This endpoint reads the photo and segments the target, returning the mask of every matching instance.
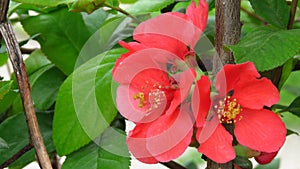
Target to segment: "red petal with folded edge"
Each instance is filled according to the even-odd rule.
[[[205,0],[200,0],[199,3],[198,7],[196,7],[194,0],[193,0],[191,4],[191,5],[188,6],[186,10],[186,14],[189,19],[191,19],[195,26],[196,26],[203,32],[205,30],[207,22],[208,16],[208,5]]]
[[[113,78],[115,82],[125,84],[129,84],[136,75],[140,72],[147,69],[153,69],[153,68],[161,70],[167,72],[166,63],[168,63],[174,60],[180,59],[174,54],[168,51],[162,49],[154,48],[149,48],[141,50],[135,52],[121,62],[117,68],[116,68],[114,73]]]
[[[278,153],[278,151],[270,153],[268,153],[263,152],[259,155],[261,156],[255,157],[255,159],[259,164],[267,164],[271,162],[276,156]]]
[[[271,111],[265,109],[259,110],[252,110],[244,108],[243,109],[240,114],[242,117],[242,119],[236,122],[235,125],[234,133],[236,137],[238,142],[242,145],[246,146],[254,150],[262,152],[274,152],[279,150],[282,146],[285,141],[286,137],[286,129],[285,125],[282,121],[278,115]]]
[[[232,137],[225,129],[222,125],[223,124],[219,124],[211,137],[206,141],[199,146],[198,151],[214,161],[218,163],[225,163],[234,159],[235,157],[235,152],[232,143],[233,138]],[[199,133],[201,131],[199,128],[196,136],[198,139]]]
[[[146,33],[144,34],[138,34],[134,36],[134,40],[135,40],[148,47],[163,49],[171,52],[178,56],[179,58],[184,59],[189,53],[186,43],[185,45],[181,40],[175,39],[171,37],[159,34],[154,34]]]
[[[267,106],[269,107],[278,102],[280,99],[279,93],[277,89],[272,83],[269,79],[265,78],[258,79],[254,78],[250,78],[244,77],[237,83],[234,89],[233,99],[234,98],[236,98],[238,103],[243,107],[249,108],[252,109],[260,109],[264,107],[262,106]]]
[[[185,19],[169,13],[165,13],[154,18],[148,20],[142,23],[135,29],[133,37],[134,36],[135,37],[139,35],[148,34],[154,34],[168,37],[181,41],[186,45],[191,47],[193,48],[196,44],[200,37],[202,33],[202,31],[192,23]],[[187,33],[184,32],[189,32]]]
[[[197,82],[194,90],[192,96],[192,101],[191,99],[192,105],[192,110],[196,119],[196,123],[197,127],[203,127],[205,120],[206,117],[211,106],[210,92],[210,88],[211,84],[208,77],[206,76],[201,76],[201,77]]]
[[[125,59],[130,55],[135,52],[139,50],[141,50],[147,48],[143,45],[139,43],[135,42],[133,42],[127,43],[123,41],[119,41],[119,43],[120,45],[128,50],[128,52],[121,55],[121,57],[116,60],[115,65],[112,71],[113,76],[114,75],[115,69],[121,64],[124,59]]]
[[[191,117],[191,113],[189,110],[189,103],[179,108],[172,114],[166,114],[162,116],[152,124],[148,131],[147,136],[147,148],[150,153],[159,161],[166,162],[176,158],[180,156],[186,149],[190,143],[193,132],[192,133],[193,127],[193,123]]]
[[[146,139],[147,132],[149,128],[151,125],[151,123],[146,123],[142,124],[137,124],[133,130],[129,132],[128,137],[126,142],[129,150],[133,155],[135,157],[142,162],[150,164],[153,164],[158,163],[158,159],[157,161],[149,152],[146,147],[146,143],[147,137]]]
[[[227,93],[233,89],[236,84],[240,79],[242,77],[252,78],[256,78],[260,77],[260,75],[257,71],[254,64],[251,62],[245,62],[247,63],[237,64],[226,64],[216,76],[215,86],[216,88],[222,96],[226,95]]]

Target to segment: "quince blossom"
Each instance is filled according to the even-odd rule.
[[[235,65],[226,64],[216,77],[215,86],[219,94],[210,99],[210,82],[207,76],[202,76],[198,82],[193,94],[192,105],[193,111],[198,112],[196,123],[198,130],[196,138],[200,144],[198,150],[209,158],[219,163],[225,163],[235,158],[235,152],[232,145],[233,139],[232,135],[225,129],[224,125],[234,125],[234,135],[238,143],[259,152],[263,152],[267,154],[273,154],[279,150],[285,141],[286,131],[286,127],[278,115],[271,111],[263,107],[266,106],[271,106],[279,101],[279,95],[278,91],[271,81],[265,78],[261,78],[253,63],[249,62],[241,64]],[[264,157],[257,157],[258,160]]]

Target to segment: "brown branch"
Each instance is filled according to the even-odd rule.
[[[0,169],[7,167],[11,164],[18,159],[27,152],[33,148],[33,147],[30,143],[28,144],[18,152],[15,154],[9,159],[2,164],[0,165]]]
[[[213,60],[213,74],[216,75],[222,68],[224,64],[234,63],[234,58],[232,52],[224,49],[224,45],[231,45],[235,44],[239,41],[240,37],[241,30],[240,13],[240,0],[215,0],[216,12],[216,30],[215,45],[216,51]],[[208,158],[207,161],[207,169],[233,169],[233,160],[226,163],[222,164],[217,163]],[[230,126],[225,126],[225,127],[233,136],[233,128]]]
[[[28,81],[28,77],[26,72],[25,67],[20,49],[17,41],[11,24],[6,22],[3,19],[0,26],[0,31],[5,41],[9,57],[12,63],[18,84],[20,93],[25,114],[29,132],[30,142],[34,147],[36,151],[38,159],[41,163],[41,169],[52,169],[51,163],[45,146],[43,140],[38,124],[37,118],[35,112],[31,96],[30,86]],[[0,17],[2,19],[6,17],[5,11],[7,11],[9,0],[0,0],[1,8],[5,8],[2,4],[6,4],[6,10],[1,10]]]
[[[171,169],[187,169],[174,161],[169,161],[171,162],[160,162],[161,164]]]
[[[237,43],[240,37],[241,28],[240,15],[240,0],[217,0],[215,1],[216,5],[216,33],[215,44],[216,52],[214,56],[213,63],[213,74],[215,74],[221,69],[224,64],[230,63],[234,63],[233,53],[232,52],[227,50],[226,52],[224,49],[224,45],[228,45],[235,44]]]

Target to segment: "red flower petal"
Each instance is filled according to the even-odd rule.
[[[144,70],[149,69],[158,69],[166,72],[166,63],[168,63],[173,60],[180,59],[177,56],[170,52],[165,50],[154,48],[149,48],[141,50],[135,52],[121,62],[119,64],[115,70],[114,74],[113,75],[113,79],[118,83],[127,84],[131,83],[132,79],[139,73]]]
[[[234,92],[233,97],[236,98],[238,103],[243,107],[249,108],[252,109],[260,109],[264,107],[262,106],[269,106],[269,107],[278,102],[280,99],[279,93],[277,89],[272,83],[271,81],[266,78],[257,79],[253,78],[252,79],[246,77],[241,79],[239,83],[237,83],[234,89]]]
[[[196,75],[196,73],[194,69],[189,69],[179,74],[179,76],[174,77],[175,80],[179,86],[178,85],[179,89],[174,93],[174,96],[170,105],[167,111],[166,110],[166,114],[172,114],[175,110],[188,96],[190,92],[191,87],[195,79]]]
[[[176,55],[180,58],[184,60],[185,58],[189,53],[187,46],[180,40],[167,36],[160,34],[155,34],[146,33],[142,34],[138,34],[134,35],[134,40],[135,40],[148,47],[163,49],[175,54]]]
[[[267,164],[271,162],[276,156],[278,152],[277,150],[276,152],[268,153],[262,152],[260,155],[260,156],[255,157],[255,160],[260,164]]]
[[[216,77],[215,86],[216,88],[222,96],[226,95],[229,91],[233,90],[234,87],[239,81],[242,77],[252,78],[256,78],[260,77],[260,76],[256,69],[254,64],[251,62],[245,62],[247,63],[239,64],[226,64],[217,75]]]
[[[218,163],[225,163],[234,159],[235,157],[235,152],[232,143],[233,138],[232,137],[225,129],[221,124],[219,124],[211,137],[206,141],[199,146],[198,151],[202,153],[209,158]],[[198,137],[199,129],[197,133],[197,139]]]
[[[243,109],[241,113],[242,119],[235,123],[235,128],[234,133],[239,143],[252,149],[262,152],[273,152],[278,151],[285,141],[286,137],[286,129],[285,125],[282,121],[278,115],[271,111],[265,109],[257,110]]]
[[[190,6],[188,6],[186,10],[186,14],[189,19],[191,19],[195,26],[196,26],[203,32],[205,30],[207,22],[208,14],[208,5],[205,0],[200,0],[199,3],[198,7],[196,7],[194,0],[193,0]]]
[[[191,117],[191,112],[189,112],[189,105],[183,105],[181,109],[177,109],[173,114],[166,114],[162,116],[152,124],[148,131],[147,136],[147,148],[150,153],[159,161],[166,162],[176,158],[180,156],[187,148],[191,141],[193,127],[193,123]]]
[[[115,71],[115,70],[120,64],[125,59],[130,55],[135,52],[139,50],[141,50],[147,48],[143,45],[139,43],[135,42],[133,42],[127,43],[123,41],[119,41],[119,44],[123,47],[127,49],[129,51],[126,53],[121,55],[121,57],[117,59],[114,67],[112,71],[113,76]]]
[[[196,123],[197,127],[203,127],[207,114],[210,109],[211,105],[210,92],[210,88],[211,84],[208,77],[206,76],[201,76],[201,77],[197,82],[195,88],[193,92],[192,99],[192,110],[196,119]]]
[[[133,155],[135,157],[139,160],[145,163],[151,164],[158,163],[158,159],[157,161],[149,152],[146,147],[146,145],[147,137],[146,139],[148,129],[151,125],[151,123],[145,123],[143,124],[137,124],[133,130],[129,132],[128,137],[126,142],[129,150]]]
[[[169,13],[165,13],[154,18],[148,20],[142,23],[135,29],[133,37],[137,37],[146,34],[150,35],[155,34],[161,36],[169,37],[180,41],[186,45],[191,47],[193,48],[196,44],[200,37],[202,33],[203,32],[192,23],[185,19],[181,17],[179,17]],[[164,43],[168,44],[168,41]]]

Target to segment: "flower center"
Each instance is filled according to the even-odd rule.
[[[219,100],[218,102],[214,107],[217,113],[219,118],[219,122],[221,123],[225,123],[230,124],[234,122],[234,124],[237,120],[240,121],[243,117],[240,115],[239,115],[242,110],[240,104],[238,104],[236,99],[232,99],[229,95],[222,100]]]
[[[138,92],[138,93],[133,95],[134,100],[139,99],[140,101],[138,106],[141,108],[145,105],[145,96],[143,92]]]
[[[164,106],[165,107],[170,96],[170,91],[174,91],[178,88],[177,84],[171,84],[171,86],[163,86],[158,83],[151,85],[148,80],[147,82],[146,80],[145,85],[141,86],[139,92],[136,93],[132,95],[133,99],[136,100],[138,99],[139,100],[138,107],[141,108],[145,108],[147,113],[148,112],[154,109],[156,109],[160,106]]]

